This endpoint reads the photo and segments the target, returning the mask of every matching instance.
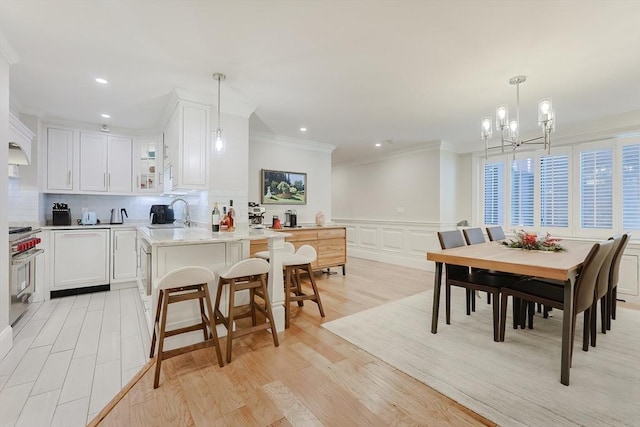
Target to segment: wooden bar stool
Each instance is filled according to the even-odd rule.
[[[159,292],[158,301],[151,344],[150,359],[154,354],[156,341],[158,336],[158,350],[154,380],[154,389],[158,387],[162,360],[199,349],[214,346],[219,366],[223,367],[223,363],[220,346],[215,325],[211,320],[215,318],[212,308],[208,286],[215,278],[209,269],[203,267],[191,266],[177,269],[168,273],[156,282],[155,286]],[[168,305],[173,303],[185,301],[198,298],[200,309],[201,322],[193,325],[171,330],[166,330],[166,325]],[[165,338],[176,335],[199,330],[203,331],[204,338],[203,342],[185,346],[163,352]],[[205,314],[205,303],[208,314]]]
[[[241,261],[231,266],[227,266],[217,270],[216,273],[219,277],[218,286],[214,309],[216,323],[222,323],[227,329],[227,338],[226,355],[227,363],[231,362],[232,344],[233,339],[251,333],[262,330],[271,329],[274,345],[278,348],[279,344],[272,313],[266,282],[266,275],[269,271],[269,263],[262,259],[250,258]],[[228,310],[228,316],[224,316],[220,309],[222,290],[225,285],[229,285]],[[252,327],[234,331],[234,320],[245,317],[252,317]],[[249,290],[249,303],[241,306],[235,306],[235,292]],[[265,317],[265,323],[257,324],[256,310],[260,311]],[[255,300],[256,295],[264,301],[264,306],[260,306]],[[239,310],[247,310],[239,314]]]
[[[321,317],[325,316],[319,293],[314,277],[311,264],[317,257],[317,252],[311,245],[303,245],[297,250],[295,254],[283,254],[283,267],[285,271],[285,328],[288,328],[290,323],[290,311],[289,306],[291,302],[297,302],[299,307],[302,307],[305,300],[310,300],[315,302],[318,306]],[[301,270],[308,274],[313,293],[314,294],[308,295],[302,292]]]

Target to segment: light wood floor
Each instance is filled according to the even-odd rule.
[[[490,425],[494,424],[322,328],[321,324],[353,313],[432,288],[433,275],[428,272],[357,259],[350,259],[347,265],[347,275],[316,275],[327,317],[321,320],[315,303],[307,302],[301,310],[292,303],[292,327],[280,334],[280,346],[275,348],[268,333],[261,332],[234,340],[233,361],[222,368],[218,367],[212,349],[201,350],[163,361],[160,387],[154,391],[152,362],[113,402],[93,422],[101,426],[203,425],[256,426],[280,425],[371,426],[404,425]]]

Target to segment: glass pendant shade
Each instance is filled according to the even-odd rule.
[[[508,106],[506,105],[499,105],[496,109],[496,128],[499,129],[503,129],[508,126],[506,125],[509,123],[508,118]]]
[[[214,145],[215,151],[219,153],[219,152],[224,151],[223,150],[225,146],[224,139],[224,135],[222,131],[222,129],[218,128],[215,133],[215,141]]]
[[[539,125],[544,126],[544,123],[553,120],[553,111],[552,102],[551,98],[547,98],[540,100],[539,104],[538,115],[538,119]]]
[[[490,138],[492,135],[492,120],[490,117],[486,117],[482,119],[481,126],[481,137],[484,139]]]
[[[514,139],[515,141],[518,137],[518,122],[515,120],[514,120],[510,122],[509,126],[509,130],[510,138]]]

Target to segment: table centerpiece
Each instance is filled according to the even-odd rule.
[[[514,229],[515,238],[508,241],[502,241],[503,244],[510,248],[517,248],[527,250],[532,250],[554,252],[566,251],[566,248],[560,245],[559,243],[562,239],[553,237],[548,233],[540,237],[535,233],[528,233],[524,230],[516,231]]]

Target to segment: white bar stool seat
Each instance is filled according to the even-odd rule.
[[[295,248],[293,244],[289,242],[284,242],[283,251],[285,253],[291,253],[291,254],[295,253]],[[254,255],[256,258],[260,258],[265,260],[269,260],[270,256],[269,257],[269,252],[268,250],[266,251],[260,251],[255,253]]]
[[[162,360],[199,349],[214,346],[218,362],[220,367],[224,366],[215,324],[211,319],[216,319],[212,307],[208,284],[213,282],[215,278],[209,269],[197,266],[188,266],[171,271],[158,280],[154,285],[159,293],[150,352],[150,357],[154,356],[156,340],[158,340],[158,350],[154,380],[154,389],[158,387]],[[189,326],[166,331],[166,325],[168,304],[185,301],[192,299],[199,299],[201,322]],[[195,331],[200,329],[203,331],[204,341],[202,342],[166,351],[163,351],[165,337]],[[208,314],[205,314],[205,304]]]
[[[216,270],[219,280],[214,309],[216,324],[223,324],[227,330],[227,336],[226,355],[227,363],[231,362],[232,340],[244,335],[262,330],[270,329],[274,344],[278,348],[279,344],[272,313],[266,282],[266,277],[270,268],[269,263],[262,259],[250,258],[238,262],[230,266],[225,266]],[[228,315],[224,316],[220,309],[222,290],[225,285],[229,285],[228,310]],[[249,304],[235,307],[235,292],[249,290]],[[250,316],[252,320],[252,327],[234,330],[234,320]],[[265,323],[257,324],[256,310],[261,312],[265,317]],[[264,302],[262,306],[255,301],[256,296],[260,297]],[[238,314],[238,310],[246,310]]]

